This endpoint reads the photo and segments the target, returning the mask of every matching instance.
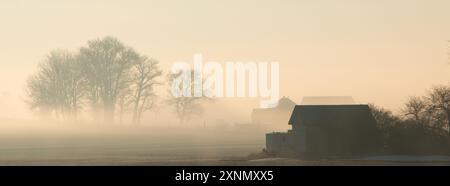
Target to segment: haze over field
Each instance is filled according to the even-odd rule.
[[[54,132],[53,125],[38,120],[25,102],[27,98],[25,91],[27,79],[38,71],[39,64],[53,49],[66,49],[74,53],[90,40],[113,36],[142,54],[158,60],[163,75],[158,79],[163,82],[173,63],[180,61],[192,62],[194,53],[202,53],[205,61],[215,61],[224,64],[229,61],[277,61],[280,65],[280,96],[287,96],[298,104],[306,96],[352,96],[357,103],[373,103],[398,112],[410,96],[422,96],[434,85],[449,85],[450,79],[450,10],[450,0],[391,0],[369,1],[354,0],[334,1],[285,0],[281,1],[239,0],[218,1],[198,0],[187,1],[181,0],[134,0],[122,1],[116,0],[70,1],[44,0],[37,1],[13,0],[0,0],[0,123],[2,131],[14,136],[17,130],[19,136],[38,131],[45,134],[47,129]],[[234,125],[249,123],[252,109],[258,107],[260,98],[221,98],[205,104],[203,115],[191,122],[197,127]],[[144,113],[142,126],[177,126],[178,121],[173,112],[163,101],[159,110]],[[263,147],[265,131],[256,131],[251,138],[242,138],[249,144],[256,144],[249,152]],[[161,101],[167,99],[167,83],[156,88]],[[11,137],[11,143],[2,141],[1,148],[14,146],[19,138]],[[95,123],[88,113],[80,118],[80,123]],[[190,131],[187,139],[200,133]],[[170,131],[174,128],[164,128],[159,131]],[[19,142],[28,147],[28,140]],[[131,144],[141,140],[137,136]]]

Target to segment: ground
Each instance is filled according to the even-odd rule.
[[[71,127],[62,126],[56,127],[45,127],[34,125],[29,127],[11,128],[1,128],[0,133],[0,165],[164,165],[186,165],[265,166],[269,165],[280,166],[343,165],[450,165],[450,157],[440,156],[417,157],[413,156],[396,156],[372,157],[347,160],[309,160],[278,158],[250,158],[249,154],[261,152],[265,145],[264,136],[266,131],[258,129],[247,131],[225,128],[192,128],[179,126],[175,127],[87,127],[83,126]]]

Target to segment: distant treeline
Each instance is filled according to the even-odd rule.
[[[132,115],[132,123],[139,124],[143,113],[155,107],[157,103],[157,96],[155,92],[155,87],[164,83],[157,80],[162,75],[162,71],[159,67],[157,60],[138,53],[132,48],[125,45],[113,37],[105,37],[105,38],[88,41],[87,46],[82,47],[75,52],[71,52],[64,50],[52,50],[39,67],[38,72],[29,78],[26,89],[28,97],[26,101],[32,110],[44,115],[55,117],[61,120],[76,120],[81,111],[86,111],[93,114],[95,121],[100,121],[100,115],[104,123],[113,124],[115,116],[119,116],[120,122],[124,113],[130,111]],[[199,100],[192,98],[171,98],[165,101],[173,107],[175,112],[183,123],[191,113],[193,114]],[[176,74],[170,74],[167,79],[170,84]]]
[[[372,112],[383,134],[385,150],[387,153],[398,154],[450,154],[450,86],[435,86],[426,96],[420,97],[410,97],[399,115],[395,115],[390,111],[374,105],[371,105]]]

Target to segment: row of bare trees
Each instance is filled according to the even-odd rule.
[[[53,116],[61,120],[66,120],[76,121],[80,111],[88,111],[93,114],[94,120],[98,122],[102,114],[104,123],[114,123],[114,116],[118,116],[121,123],[126,112],[131,112],[133,124],[140,124],[144,113],[156,107],[158,98],[154,88],[163,83],[158,80],[162,73],[156,60],[140,54],[132,48],[125,45],[113,37],[105,37],[105,38],[88,41],[87,46],[80,48],[77,52],[73,53],[63,50],[53,50],[40,65],[37,73],[29,78],[26,89],[28,96],[27,102],[34,111]],[[180,123],[184,123],[193,115],[201,114],[201,102],[205,97],[169,97],[166,101],[167,105],[171,106],[179,119]],[[170,87],[180,73],[168,74],[168,83]],[[186,87],[180,86],[183,91],[190,90]]]
[[[434,86],[427,95],[419,97],[418,96],[410,97],[399,114],[394,114],[390,111],[383,108],[371,105],[372,112],[377,122],[379,127],[383,133],[386,149],[394,153],[415,153],[419,154],[430,153],[434,154],[439,153],[446,154],[450,153],[450,86]]]
[[[111,37],[89,41],[86,47],[82,47],[76,53],[72,53],[62,50],[58,50],[52,51],[40,65],[38,73],[29,78],[27,86],[28,102],[32,109],[45,113],[53,114],[57,117],[64,120],[76,120],[80,110],[89,108],[97,118],[99,114],[103,113],[103,119],[105,123],[114,123],[114,114],[119,106],[119,113],[122,114],[126,109],[131,108],[133,117],[133,124],[139,124],[142,117],[142,113],[150,109],[154,106],[156,99],[153,88],[160,83],[156,80],[162,73],[157,61],[153,59],[139,54],[132,48],[124,45],[118,39]]]

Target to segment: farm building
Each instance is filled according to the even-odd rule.
[[[287,123],[294,108],[296,104],[296,103],[286,97],[282,97],[279,101],[277,106],[273,108],[254,109],[251,116],[253,126],[254,125],[261,126],[267,128],[268,130],[275,131],[283,131],[288,130],[289,126],[285,124]]]
[[[376,152],[381,146],[381,137],[380,133],[376,127],[376,122],[369,109],[368,105],[361,105],[352,104],[348,105],[299,105],[295,106],[288,123],[293,128],[284,134],[279,132],[266,134],[266,150],[271,153],[280,154],[287,154],[313,156],[348,156],[361,155]]]

